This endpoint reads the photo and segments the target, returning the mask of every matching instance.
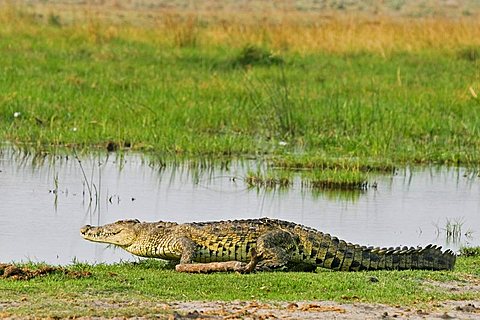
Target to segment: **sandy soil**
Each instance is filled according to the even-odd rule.
[[[118,316],[110,319],[247,319],[480,319],[480,300],[474,301],[446,301],[429,304],[420,307],[391,306],[379,304],[355,303],[340,303],[329,301],[277,302],[268,303],[253,301],[246,302],[242,301],[225,302],[221,301],[206,302],[202,301],[178,302],[138,302],[136,306],[152,308],[158,312],[144,316],[132,317]],[[116,309],[131,305],[131,301],[118,302],[108,301],[90,301],[90,303],[83,301],[82,306],[90,305],[96,309]],[[18,306],[24,302],[20,301],[16,303],[0,304],[0,319],[38,319],[34,316],[26,317],[14,316],[8,313],[1,313],[2,308],[7,307]],[[107,319],[103,317],[72,317],[85,320],[96,319]],[[57,316],[52,319],[61,319]]]
[[[398,306],[394,307],[378,304],[368,304],[362,303],[344,304],[326,301],[311,301],[307,302],[287,303],[230,302],[185,302],[173,303],[168,306],[174,310],[173,319],[296,319],[480,319],[480,301],[448,301],[428,306],[424,309],[410,308]]]

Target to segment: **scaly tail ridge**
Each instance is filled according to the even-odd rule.
[[[335,270],[348,271],[375,270],[401,270],[412,269],[435,270],[453,270],[457,256],[450,250],[442,251],[440,246],[428,245],[424,248],[404,247],[391,248],[367,247],[349,243],[327,234],[321,234],[322,240],[318,249],[316,261],[319,266]]]

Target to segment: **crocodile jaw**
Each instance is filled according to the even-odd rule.
[[[97,227],[87,225],[81,228],[80,232],[83,238],[90,241],[97,242],[107,243],[124,247],[129,246],[136,241],[137,237],[137,232],[135,227],[139,222],[136,220],[126,220],[124,221],[118,221],[118,222]]]

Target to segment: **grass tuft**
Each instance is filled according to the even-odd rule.
[[[365,190],[369,188],[368,178],[366,174],[359,171],[347,171],[343,170],[339,171],[335,170],[327,170],[323,171],[315,171],[310,175],[302,179],[302,187],[318,189],[343,190]],[[377,184],[373,183],[371,186],[375,188]]]
[[[462,247],[460,250],[460,256],[469,257],[480,257],[480,247]]]
[[[435,225],[437,236],[439,236],[443,232],[447,241],[448,242],[459,243],[463,236],[469,238],[472,234],[471,230],[466,231],[462,229],[464,224],[463,218],[447,219],[446,220],[445,227],[439,227],[437,222]]]
[[[245,183],[250,187],[271,189],[295,187],[295,178],[298,177],[300,181],[298,186],[303,190],[309,189],[313,192],[320,190],[366,190],[370,187],[376,188],[376,182],[369,185],[367,174],[358,171],[332,170],[322,170],[305,171],[298,173],[287,170],[273,170],[263,174],[259,173],[248,173],[245,179]]]
[[[480,59],[480,46],[468,46],[457,50],[457,57],[464,60],[468,61],[475,62]]]
[[[284,63],[283,58],[276,54],[265,48],[254,45],[246,45],[241,51],[239,55],[232,61],[233,65],[239,65],[244,67],[249,66],[254,66],[258,65],[263,66],[278,65]]]
[[[270,165],[271,167],[292,170],[310,170],[314,169],[323,170],[340,170],[355,171],[367,173],[369,172],[384,173],[393,173],[398,169],[394,164],[387,162],[381,162],[364,159],[354,159],[348,158],[332,159],[325,156],[318,156],[314,155],[304,156],[293,156],[289,155],[281,158],[273,158]]]
[[[183,48],[193,48],[199,45],[199,21],[197,16],[193,15],[181,16],[173,14],[169,14],[164,17],[164,29],[168,30],[172,38],[173,43],[176,47]]]
[[[61,21],[61,17],[59,15],[52,13],[51,12],[48,16],[48,24],[55,27],[61,27],[62,25]]]
[[[244,178],[245,182],[249,188],[254,188],[261,189],[259,188],[271,189],[275,189],[279,188],[282,189],[290,187],[293,185],[293,181],[291,175],[285,172],[279,176],[265,175],[260,174],[248,173],[245,179]]]

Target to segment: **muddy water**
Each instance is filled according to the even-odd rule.
[[[86,262],[112,262],[137,259],[119,249],[85,241],[79,236],[79,228],[86,224],[105,224],[119,219],[136,218],[147,221],[168,220],[181,222],[209,220],[269,217],[293,221],[325,231],[349,241],[366,245],[383,246],[438,244],[456,250],[462,245],[480,245],[480,178],[462,169],[438,169],[400,170],[397,174],[371,178],[378,183],[378,188],[351,194],[312,192],[303,188],[297,183],[289,190],[271,191],[248,189],[242,179],[248,170],[256,171],[259,163],[251,161],[238,161],[214,168],[207,164],[169,165],[165,167],[154,165],[138,155],[119,156],[105,154],[93,156],[80,156],[80,163],[74,156],[37,158],[6,149],[0,152],[0,261],[42,261],[55,264],[67,264],[75,260]],[[454,237],[446,235],[448,221],[462,230]]]

